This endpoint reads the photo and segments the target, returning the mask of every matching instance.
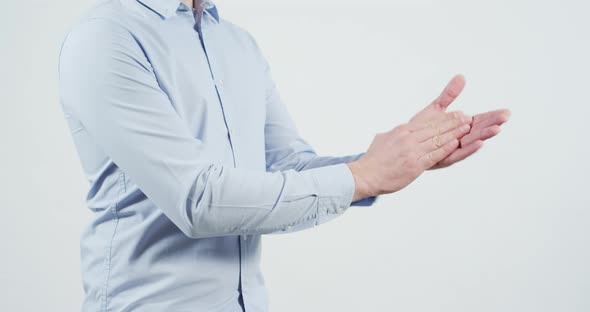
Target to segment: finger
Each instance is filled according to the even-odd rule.
[[[439,162],[444,159],[457,149],[459,142],[457,139],[453,139],[453,140],[447,143],[438,149],[427,153],[423,155],[418,159],[418,163],[422,168],[426,169],[430,168]]]
[[[427,120],[431,118],[440,112],[444,112],[451,102],[460,94],[464,87],[465,83],[465,78],[461,75],[457,75],[452,78],[443,91],[432,103],[423,109],[412,118],[411,121],[422,121]]]
[[[503,110],[498,110],[476,115],[473,118],[473,129],[480,129],[489,127],[493,125],[501,125],[509,120],[511,114],[509,110],[505,109],[501,109]]]
[[[478,140],[470,144],[463,147],[457,149],[444,159],[435,166],[438,168],[442,168],[447,167],[465,159],[473,154],[479,150],[483,145],[483,141]]]
[[[418,142],[423,142],[432,138],[438,135],[442,134],[466,124],[470,124],[472,119],[471,116],[466,115],[460,112],[454,112],[445,115],[447,115],[445,119],[441,119],[427,123],[422,129],[413,132],[413,135]]]
[[[481,141],[489,139],[495,136],[500,133],[501,129],[499,125],[495,125],[482,129],[478,129],[474,130],[472,129],[470,133],[461,138],[461,146],[466,146],[476,141]]]
[[[469,132],[470,128],[470,124],[465,124],[440,135],[436,135],[425,141],[420,144],[419,149],[424,153],[430,152],[440,148],[452,140],[461,138],[464,135]]]
[[[432,102],[431,105],[442,111],[446,110],[446,109],[458,96],[462,91],[465,85],[465,79],[463,75],[455,75],[450,81],[442,92],[437,99]]]
[[[437,112],[431,116],[427,119],[413,120],[408,123],[408,127],[410,131],[415,132],[432,126],[454,118],[463,118],[472,120],[472,117],[460,111],[447,112],[449,113],[441,112]]]

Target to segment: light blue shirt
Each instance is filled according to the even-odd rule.
[[[346,163],[358,159],[362,154],[340,157],[321,157],[300,137],[271,77],[268,64],[251,36],[244,30],[219,17],[215,6],[211,4],[205,10],[199,27],[191,10],[178,0],[109,0],[99,2],[72,27],[62,45],[59,68],[60,101],[85,173],[90,184],[87,201],[93,219],[80,237],[84,296],[83,311],[236,311],[258,312],[267,311],[267,293],[260,268],[261,234],[294,232],[316,226],[343,214],[350,205],[372,205],[375,196],[351,203],[354,191],[354,179]]]

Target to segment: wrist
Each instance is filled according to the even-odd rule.
[[[355,189],[352,201],[356,201],[367,197],[374,196],[371,191],[370,186],[365,175],[367,170],[364,170],[362,164],[358,160],[352,162],[346,163],[350,170],[354,179]]]

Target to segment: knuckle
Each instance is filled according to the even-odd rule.
[[[465,129],[466,128],[459,127],[457,128],[453,131],[454,135],[454,137],[458,137],[462,135],[462,134],[466,132]]]
[[[452,151],[457,147],[459,143],[458,139],[454,139],[446,145],[446,148],[447,152]]]
[[[443,146],[452,140],[456,138],[457,137],[449,133],[448,134],[447,133],[442,141],[441,147]]]
[[[464,123],[469,121],[469,119],[467,115],[465,113],[461,111],[456,111],[457,115],[454,119],[458,121],[459,124]]]
[[[437,131],[435,123],[431,122],[429,122],[426,124],[428,133],[432,136],[437,134]]]
[[[429,122],[428,125],[428,127],[433,135],[436,135],[440,134],[440,123],[434,122]]]
[[[436,148],[440,148],[442,145],[442,137],[438,135],[433,137],[432,138],[432,142]]]
[[[435,156],[434,152],[431,152],[427,153],[427,158],[430,162],[434,162],[435,160]]]

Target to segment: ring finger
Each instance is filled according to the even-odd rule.
[[[470,130],[470,124],[465,124],[439,135],[432,136],[431,138],[421,143],[420,144],[420,150],[425,153],[427,153],[440,148],[441,147],[455,139],[459,138]]]

